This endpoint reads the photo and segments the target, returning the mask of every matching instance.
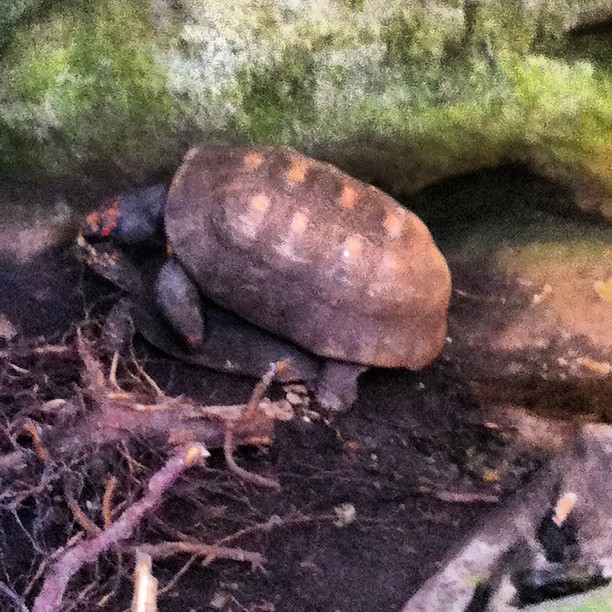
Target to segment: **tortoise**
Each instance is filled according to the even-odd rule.
[[[87,217],[81,231],[82,245],[106,258],[89,257],[89,264],[137,297],[139,316],[154,344],[177,356],[209,366],[209,348],[221,354],[224,344],[239,351],[226,358],[233,363],[241,362],[254,373],[243,353],[253,342],[251,354],[266,345],[265,357],[290,355],[293,370],[286,376],[313,381],[318,402],[330,410],[344,410],[356,400],[358,375],[369,367],[420,369],[430,364],[441,352],[445,339],[451,283],[448,266],[423,221],[382,191],[349,176],[337,168],[281,146],[232,147],[228,145],[200,145],[189,150],[169,186],[159,185],[115,198]],[[130,254],[144,245],[156,244],[159,253],[167,242],[167,257],[142,272],[142,263],[135,264]],[[158,323],[160,313],[169,325],[173,337]],[[211,334],[219,343],[210,346]],[[238,333],[242,341],[232,343]]]

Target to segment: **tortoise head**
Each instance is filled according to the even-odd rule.
[[[135,245],[145,243],[155,238],[161,233],[163,225],[163,217],[168,187],[164,183],[136,190],[105,200],[99,208],[87,216],[81,229],[84,239],[92,241],[99,241],[111,239],[119,244],[128,245]]]
[[[106,201],[99,209],[92,212],[86,217],[81,229],[81,233],[85,239],[97,241],[112,238],[117,232],[121,207],[121,195]]]

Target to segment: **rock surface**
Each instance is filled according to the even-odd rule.
[[[532,550],[535,556],[542,555],[541,546],[536,537],[538,526],[558,495],[570,492],[576,495],[577,502],[574,510],[578,525],[580,560],[597,568],[609,581],[612,576],[612,541],[609,528],[612,504],[612,489],[609,485],[609,473],[612,468],[612,429],[606,425],[588,425],[580,432],[575,441],[566,452],[554,458],[535,481],[500,510],[458,550],[440,572],[425,583],[403,608],[403,612],[424,612],[432,610],[444,610],[448,612],[463,612],[471,601],[475,585],[495,572],[505,575],[520,569],[524,561],[529,565],[542,561],[527,561],[527,551]],[[516,565],[495,567],[512,546],[520,542],[525,559],[515,559]],[[495,609],[514,610],[511,601],[514,593],[510,592],[497,601]],[[582,595],[582,602],[599,599],[599,594]]]
[[[399,0],[319,0],[309,3],[280,0],[260,4],[249,0],[169,3],[162,0],[99,0],[89,3],[39,3],[29,0],[8,11],[0,67],[5,77],[0,85],[0,173],[40,181],[51,178],[97,185],[146,183],[156,174],[175,167],[191,142],[221,138],[235,143],[284,143],[336,163],[367,182],[373,182],[392,194],[412,193],[443,178],[510,160],[524,160],[560,177],[579,194],[576,204],[612,217],[612,177],[610,140],[612,81],[609,45],[604,33],[583,28],[610,18],[606,1],[456,2],[405,3]]]
[[[429,224],[448,260],[454,280],[449,320],[449,340],[445,353],[460,369],[479,397],[491,399],[492,395],[533,405],[543,404],[559,414],[590,414],[592,418],[610,418],[610,399],[612,395],[612,304],[610,300],[610,280],[612,276],[612,225],[595,217],[575,214],[570,195],[557,184],[543,180],[520,166],[500,173],[488,172],[440,185],[424,193],[417,208],[431,211],[442,210],[440,217],[432,216]]]

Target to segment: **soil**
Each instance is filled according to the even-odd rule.
[[[294,420],[279,425],[270,448],[242,448],[235,458],[248,471],[278,478],[282,490],[272,491],[242,481],[227,471],[221,451],[214,452],[206,467],[195,468],[180,479],[160,509],[144,523],[132,543],[195,538],[211,545],[239,532],[230,545],[262,553],[266,559],[261,569],[230,560],[215,560],[208,568],[184,555],[154,562],[154,573],[160,582],[159,610],[283,612],[370,612],[400,610],[411,594],[438,569],[449,551],[517,489],[530,480],[544,460],[572,434],[568,421],[530,413],[510,398],[488,402],[475,394],[453,351],[448,349],[430,368],[418,373],[375,370],[362,375],[358,404],[347,414],[329,421],[312,405],[298,408]],[[28,417],[47,429],[64,425],[62,418],[40,408],[46,400],[78,398],[83,384],[83,366],[75,355],[75,329],[81,324],[96,332],[96,322],[117,298],[117,292],[83,269],[70,246],[50,246],[43,240],[16,257],[16,222],[7,219],[1,228],[3,246],[0,252],[0,311],[19,333],[14,339],[0,324],[0,410],[6,426],[0,445],[4,457],[20,449],[37,449],[24,424]],[[70,496],[99,525],[105,478],[114,474],[119,480],[115,503],[125,508],[143,493],[148,477],[162,464],[166,450],[150,440],[136,438],[125,448],[86,448],[66,466],[34,458],[26,471],[3,478],[4,495],[0,495],[0,577],[0,609],[19,610],[20,601],[30,606],[40,587],[45,560],[82,529],[69,509]],[[193,368],[169,359],[137,338],[134,348],[138,361],[169,396],[186,395],[211,404],[246,402],[254,381]],[[110,553],[71,581],[65,610],[129,610],[134,556],[124,551]],[[470,290],[482,296],[494,295],[501,288],[495,276],[483,274]],[[454,280],[473,280],[475,271],[456,266]],[[4,199],[25,201],[24,191],[6,191]],[[454,296],[450,315],[465,309],[465,303]],[[67,350],[49,354],[40,348],[50,345]],[[274,387],[272,397],[282,396],[284,390]]]

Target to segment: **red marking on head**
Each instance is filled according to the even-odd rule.
[[[86,219],[91,230],[97,233],[104,238],[108,238],[114,231],[117,227],[120,214],[120,197],[116,197],[111,200],[107,204],[101,211],[92,213]]]
[[[99,219],[100,217],[98,212],[91,212],[86,218],[86,222],[89,228],[93,231],[97,231],[98,229],[99,223]]]
[[[191,346],[196,346],[196,337],[193,335],[189,335],[187,338],[188,341]]]
[[[109,237],[113,231],[117,228],[117,221],[113,219],[114,220],[110,220],[110,222],[106,223],[102,229],[101,234],[104,237]]]
[[[110,208],[106,211],[107,215],[112,218],[115,218],[119,216],[120,212],[119,208],[114,206]]]

